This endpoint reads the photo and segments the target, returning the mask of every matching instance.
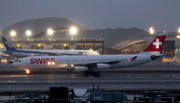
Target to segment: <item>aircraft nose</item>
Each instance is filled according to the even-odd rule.
[[[16,63],[12,63],[12,66],[17,67]]]

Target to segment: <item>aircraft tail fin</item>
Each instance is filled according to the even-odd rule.
[[[6,39],[5,37],[1,37],[3,42],[6,49],[6,50],[11,51],[16,51],[17,49],[13,46],[11,42]]]
[[[155,39],[148,45],[146,49],[142,52],[140,53],[149,53],[156,54],[160,54],[160,52],[162,48],[167,35],[166,33],[159,33],[161,34],[157,35]]]

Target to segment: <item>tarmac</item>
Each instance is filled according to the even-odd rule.
[[[48,91],[50,86],[51,87],[56,87],[65,86],[70,88],[87,89],[91,89],[93,84],[94,85],[99,85],[101,89],[112,90],[166,90],[171,90],[175,91],[180,90],[180,66],[178,62],[169,63],[169,65],[167,65],[167,63],[155,62],[153,62],[145,64],[139,66],[121,69],[115,70],[106,70],[99,72],[102,74],[98,77],[95,77],[91,76],[87,77],[82,74],[83,73],[77,73],[75,74],[71,71],[53,70],[52,72],[51,70],[47,71],[34,71],[32,75],[30,76],[25,75],[25,72],[21,70],[15,68],[10,64],[0,64],[0,92],[26,91]]]

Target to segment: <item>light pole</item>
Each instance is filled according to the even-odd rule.
[[[11,33],[10,33],[13,38],[16,34],[16,32],[15,31],[11,31]]]
[[[28,40],[29,42],[28,36],[29,38],[31,36],[32,32],[29,30],[27,30],[26,33],[27,37],[28,35],[27,40],[28,44],[27,42],[28,46],[29,44]]]
[[[48,29],[47,32],[48,35],[51,36],[52,35],[54,31],[52,29]],[[50,38],[50,37],[49,37],[48,41],[48,45],[51,45],[49,44]]]
[[[154,26],[150,27],[149,32],[151,33],[149,34],[154,34],[154,31],[153,27]]]
[[[16,32],[15,31],[11,31],[10,33],[12,37],[12,41],[13,39],[13,37],[16,36]]]
[[[71,40],[73,40],[73,34],[74,36],[77,32],[77,29],[75,27],[71,27],[73,28],[70,28],[70,33],[72,37],[71,36]]]
[[[32,34],[30,30],[27,30],[26,33],[27,36],[31,36],[31,34]]]
[[[180,32],[180,28],[178,28],[178,35]],[[179,39],[180,37],[180,35],[175,36]]]
[[[52,29],[48,29],[47,32],[49,35],[52,35],[54,31]]]
[[[180,37],[180,35],[175,36],[179,39]]]
[[[70,30],[70,32],[73,36],[74,35],[77,33],[77,29],[74,27],[73,26]]]
[[[77,28],[73,27],[70,28],[71,40],[75,39],[73,37],[74,34],[75,36],[77,33]],[[72,46],[72,41],[71,44]],[[75,44],[74,43],[74,45],[75,45]]]
[[[164,33],[166,33],[166,30],[163,30]]]

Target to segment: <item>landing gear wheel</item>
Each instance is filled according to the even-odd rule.
[[[100,73],[99,72],[89,71],[85,71],[84,74],[86,76],[100,76]]]
[[[87,72],[86,70],[84,73],[85,76],[88,76],[89,74],[88,70]]]
[[[95,72],[94,71],[93,76],[100,76],[100,73],[99,72]]]
[[[94,72],[92,71],[90,71],[89,74],[90,76],[94,76]]]

